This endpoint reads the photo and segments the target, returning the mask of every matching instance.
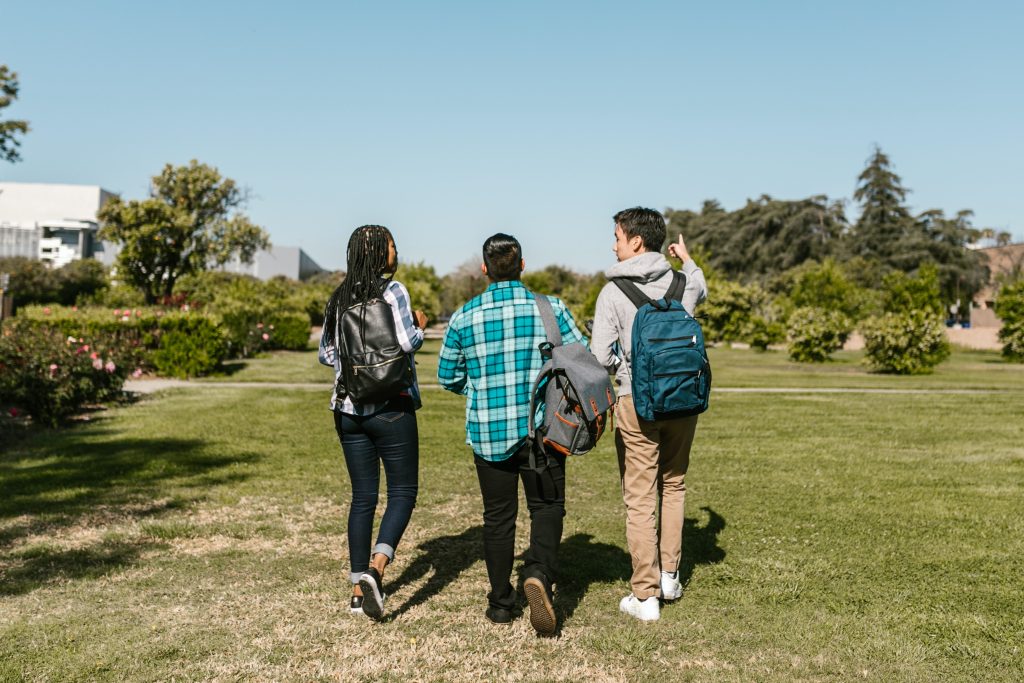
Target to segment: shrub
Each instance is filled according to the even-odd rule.
[[[827,310],[838,310],[852,320],[861,319],[877,306],[875,293],[857,286],[849,275],[833,259],[825,259],[821,264],[811,261],[787,271],[779,276],[773,286],[775,291],[782,291],[787,298],[783,305],[789,313],[796,308],[809,307]]]
[[[786,340],[786,333],[785,328],[782,323],[775,321],[769,321],[760,316],[755,316],[750,319],[749,329],[746,338],[747,341],[753,349],[761,351],[766,351],[770,345],[782,343]]]
[[[262,282],[252,277],[225,273],[205,273],[184,279],[176,294],[186,297],[194,305],[199,305],[220,320],[227,340],[229,354],[233,357],[250,357],[264,351],[276,349],[301,350],[307,347],[312,317],[320,319],[330,293],[325,286],[315,287],[283,278]]]
[[[900,271],[895,271],[883,277],[883,308],[886,313],[902,314],[912,311],[924,311],[939,316],[945,315],[942,299],[937,268],[932,264],[924,264],[914,277]]]
[[[926,374],[950,355],[950,348],[942,320],[932,311],[915,310],[903,313],[889,313],[866,321],[862,327],[866,354],[865,361],[877,371],[896,374]]]
[[[788,321],[790,339],[788,347],[789,356],[797,362],[825,362],[834,351],[841,349],[852,329],[851,320],[841,312],[809,307],[795,309]]]
[[[997,295],[995,303],[995,313],[1002,320],[1003,325],[999,333],[999,338],[1003,345],[1002,353],[1005,358],[1017,362],[1024,362],[1024,280],[1020,280],[1015,283],[1002,286]]]
[[[752,321],[759,311],[767,305],[768,294],[758,285],[744,285],[734,282],[722,280],[716,283],[713,288],[709,286],[709,295],[707,301],[700,307],[701,324],[707,339],[711,341],[746,341],[750,338],[752,330]]]
[[[38,423],[54,426],[68,416],[80,411],[84,406],[112,399],[120,395],[126,375],[135,368],[136,352],[134,348],[122,346],[117,339],[99,334],[82,337],[70,337],[53,328],[13,321],[6,324],[0,332],[0,403],[23,409]]]
[[[161,335],[159,346],[151,355],[152,364],[160,375],[184,378],[206,375],[218,367],[227,355],[227,341],[222,331],[209,318],[196,316],[189,319],[187,324],[178,325]]]
[[[168,373],[174,376],[193,376],[201,373],[195,368],[207,368],[206,373],[213,369],[225,356],[227,349],[223,334],[218,328],[220,322],[217,318],[201,312],[168,311],[158,308],[114,309],[52,307],[34,306],[22,310],[17,318],[20,324],[41,328],[58,330],[62,335],[87,338],[98,336],[114,340],[123,348],[137,349],[140,364],[154,368],[161,374]],[[197,342],[192,344],[199,356],[196,361],[187,363],[185,372],[173,371],[166,361],[158,365],[153,355],[167,344],[178,345],[174,338],[168,343],[166,337],[178,332],[197,335]],[[213,357],[218,362],[210,364]]]

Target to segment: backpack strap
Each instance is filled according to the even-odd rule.
[[[553,347],[562,345],[562,335],[552,305],[546,296],[534,293],[534,297],[535,303],[543,323],[548,343]]]
[[[673,277],[664,298],[669,301],[675,300],[681,303],[684,295],[687,282],[684,274],[679,271],[673,270]]]
[[[650,298],[646,296],[632,280],[622,277],[617,277],[610,280],[626,295],[636,308],[640,308],[644,305],[653,302]]]

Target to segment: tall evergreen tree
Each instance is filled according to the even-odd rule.
[[[867,165],[858,178],[858,184],[854,194],[855,200],[861,204],[862,210],[861,216],[847,235],[847,254],[877,260],[896,268],[894,260],[898,253],[898,245],[914,229],[914,220],[904,202],[908,191],[902,185],[901,178],[892,170],[890,159],[877,146]]]

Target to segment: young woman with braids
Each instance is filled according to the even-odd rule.
[[[383,226],[367,225],[355,229],[348,243],[346,277],[332,295],[326,309],[319,355],[320,363],[335,367],[336,377],[341,373],[342,363],[336,338],[336,323],[340,312],[351,306],[382,297],[391,307],[399,342],[413,370],[413,384],[380,404],[357,404],[347,395],[332,394],[331,405],[352,488],[352,498],[348,518],[348,533],[353,591],[350,610],[381,620],[384,607],[383,576],[411,516],[418,490],[418,432],[415,412],[421,405],[413,357],[422,344],[426,318],[421,311],[411,309],[407,289],[392,278],[397,266],[395,242],[389,230]],[[386,476],[387,502],[376,541],[371,550],[371,534],[378,497],[381,463]]]

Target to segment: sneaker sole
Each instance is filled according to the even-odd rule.
[[[533,628],[540,634],[549,635],[555,633],[556,619],[552,604],[543,583],[538,578],[527,578],[523,587],[530,610],[530,621]]]
[[[360,577],[359,585],[363,593],[363,603],[362,610],[364,614],[375,620],[382,620],[383,616],[383,597],[377,584],[372,578],[364,578]]]

